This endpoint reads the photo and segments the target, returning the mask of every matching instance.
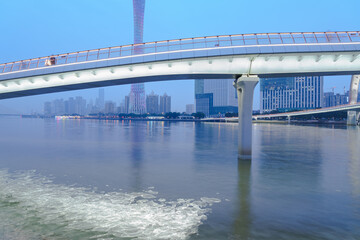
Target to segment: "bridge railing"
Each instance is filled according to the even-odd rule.
[[[114,58],[135,56],[141,54],[153,54],[169,52],[183,51],[189,51],[197,49],[215,49],[238,46],[255,46],[278,45],[320,44],[323,43],[343,43],[360,42],[360,31],[353,31],[351,32],[319,32],[297,33],[274,33],[246,34],[230,35],[190,38],[152,42],[139,44],[128,45],[90,50],[54,55],[43,57],[0,64],[0,73],[4,73],[47,67],[55,65],[60,65]]]

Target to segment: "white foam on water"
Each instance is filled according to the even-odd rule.
[[[147,191],[131,193],[115,192],[100,194],[87,189],[55,184],[49,179],[38,175],[33,171],[18,173],[10,173],[5,170],[0,170],[0,213],[5,204],[16,206],[17,213],[6,217],[11,218],[20,214],[24,220],[23,228],[28,229],[26,219],[32,219],[34,225],[39,225],[34,231],[41,229],[40,225],[49,225],[59,233],[84,232],[100,234],[102,239],[107,239],[111,236],[118,238],[154,239],[186,239],[191,235],[197,233],[199,227],[207,218],[206,214],[210,212],[210,205],[221,201],[215,198],[203,198],[199,200],[187,199],[179,199],[175,201],[168,201],[162,198],[158,200],[157,193],[152,189]],[[46,231],[38,235],[52,235]],[[99,238],[94,235],[88,238]]]

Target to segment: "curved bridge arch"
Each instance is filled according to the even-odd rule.
[[[56,55],[0,64],[0,99],[18,97],[45,93],[114,85],[153,81],[184,79],[209,78],[229,78],[241,75],[257,75],[261,77],[308,75],[360,74],[360,31],[348,32],[271,33],[255,34],[244,34],[171,40],[113,47]]]

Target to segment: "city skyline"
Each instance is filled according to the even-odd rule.
[[[321,11],[325,4],[321,1],[317,2],[305,1],[285,4],[281,1],[260,1],[246,2],[229,0],[226,4],[216,1],[186,1],[156,1],[146,5],[146,26],[144,30],[144,42],[189,37],[239,33],[303,31],[352,30],[359,29],[359,23],[351,20],[360,4],[356,1],[351,1],[346,5],[340,5],[335,1],[326,1],[328,11]],[[64,4],[39,0],[35,4],[20,0],[20,3],[2,2],[0,6],[4,11],[0,19],[7,23],[2,30],[4,38],[0,47],[2,53],[0,59],[1,63],[41,56],[104,47],[128,44],[133,42],[133,22],[132,1],[108,1],[100,3],[86,2],[75,2]],[[22,112],[41,111],[43,102],[50,99],[63,98],[79,95],[88,100],[97,94],[97,88],[79,91],[58,93],[4,100],[0,101],[0,112]],[[185,111],[185,104],[194,104],[194,80],[180,80],[148,83],[146,94],[152,91],[159,92],[166,92],[172,96],[172,110],[181,112]],[[350,76],[340,76],[332,77],[324,76],[324,91],[328,91],[335,86],[335,92],[343,92],[344,85],[348,91],[350,83]],[[110,99],[115,99],[119,96],[124,96],[130,92],[130,85],[124,85],[105,88]],[[260,4],[256,22],[251,13],[243,12],[237,15],[237,9],[257,9]],[[255,90],[254,103],[254,109],[260,109],[259,84]],[[298,11],[308,12],[308,18],[294,17]],[[22,23],[28,19],[32,19],[32,24],[26,26]],[[91,17],[106,12],[101,19]],[[63,17],[54,19],[54,14]],[[280,19],[287,19],[286,24]],[[211,15],[218,16],[212,19]]]
[[[110,100],[105,98],[106,94],[104,88],[98,88],[98,96],[93,96],[97,98],[94,98],[88,100],[81,97],[83,96],[72,96],[67,99],[61,98],[54,99],[44,102],[42,111],[38,112],[33,112],[30,114],[37,115],[43,115],[46,117],[57,115],[78,115],[101,114],[128,114],[132,113],[129,108],[129,104],[130,94],[125,96],[119,101]],[[155,94],[153,90],[150,94],[146,95],[146,111],[142,114],[163,114],[171,112],[171,97],[165,92],[161,95]]]

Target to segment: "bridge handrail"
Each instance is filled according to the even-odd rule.
[[[360,42],[360,31],[342,31],[340,32],[314,32],[282,33],[267,33],[247,34],[225,35],[201,37],[178,39],[143,43],[88,50],[29,59],[0,64],[0,73],[14,72],[23,70],[40,68],[53,65],[61,65],[82,62],[115,58],[120,57],[128,57],[135,56],[139,54],[148,54],[159,53],[183,50],[218,48],[236,46],[250,46],[279,45],[313,44],[320,43],[335,43]]]
[[[325,107],[314,109],[308,109],[299,111],[287,112],[278,113],[268,114],[263,114],[257,115],[254,117],[260,118],[264,118],[281,117],[291,115],[299,115],[314,114],[326,112],[326,111],[337,110],[339,111],[344,109],[346,110],[354,108],[360,107],[360,103],[353,104],[347,103],[349,104],[336,105],[338,106]]]

